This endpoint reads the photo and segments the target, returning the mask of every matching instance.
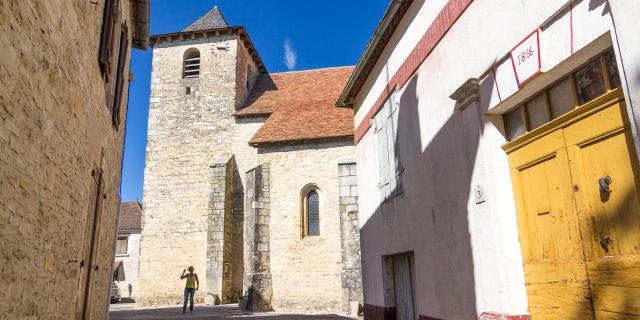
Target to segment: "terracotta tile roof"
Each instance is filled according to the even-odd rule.
[[[260,75],[251,91],[244,108],[233,114],[237,117],[260,116],[270,115],[265,123],[250,140],[249,144],[260,144],[290,142],[353,136],[353,113],[352,109],[336,108],[335,103],[354,68],[350,66]]]
[[[141,230],[141,219],[142,209],[140,205],[137,201],[131,201],[129,202],[122,202],[120,205],[118,220],[118,230]]]

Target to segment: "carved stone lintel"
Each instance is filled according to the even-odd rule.
[[[456,100],[458,110],[462,110],[472,103],[479,100],[479,80],[476,78],[470,78],[451,94],[449,98]]]

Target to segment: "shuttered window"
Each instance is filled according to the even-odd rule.
[[[104,77],[107,82],[109,82],[113,63],[113,47],[115,39],[117,20],[119,13],[120,0],[105,0],[105,7],[103,17],[103,22],[100,45],[99,58],[99,63]]]
[[[318,194],[314,189],[307,194],[307,210],[306,210],[308,225],[307,235],[312,236],[319,235],[319,198]]]
[[[121,120],[120,114],[120,110],[123,99],[125,82],[126,80],[128,83],[128,70],[125,69],[128,58],[129,47],[128,32],[128,27],[126,23],[124,23],[121,30],[117,72],[116,75],[116,86],[112,109],[112,118],[113,124],[116,129],[118,128]]]
[[[399,155],[398,128],[398,109],[395,100],[396,96],[395,91],[384,104],[374,118],[375,124],[375,133],[377,142],[379,169],[379,188],[382,201],[389,199],[402,192],[402,185],[401,181],[402,171],[401,163]]]
[[[183,78],[199,78],[200,64],[201,60],[200,59],[200,54],[198,50],[193,47],[185,52],[184,56],[183,69]]]

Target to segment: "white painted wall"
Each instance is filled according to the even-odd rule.
[[[118,261],[123,261],[125,280],[116,283],[120,290],[122,298],[128,298],[129,296],[128,286],[130,283],[132,287],[131,296],[132,299],[136,300],[139,294],[138,279],[140,251],[140,233],[130,233],[128,239],[127,254],[117,254],[115,258],[116,264],[117,266]]]
[[[633,115],[635,126],[633,127],[636,146],[636,152],[640,155],[638,136],[639,126],[638,119],[640,119],[640,58],[640,42],[637,37],[640,33],[640,25],[637,18],[640,17],[640,2],[636,1],[614,0],[609,0],[612,19],[614,25],[612,33],[615,37],[614,46],[618,63],[618,68],[623,78],[623,86],[627,103],[627,108],[632,111],[628,113]]]
[[[484,115],[526,98],[526,90],[534,92],[568,71],[569,66],[576,65],[605,41],[610,41],[611,18],[606,2],[586,0],[571,5],[565,0],[541,1],[510,1],[484,0],[473,2],[421,66],[414,77],[399,91],[399,133],[400,155],[403,167],[404,194],[381,205],[378,189],[378,165],[375,136],[372,127],[357,145],[358,179],[365,304],[385,306],[382,284],[382,256],[414,250],[416,266],[416,299],[418,314],[447,319],[473,318],[486,311],[510,315],[529,314],[512,190],[507,158],[500,145],[505,144],[500,117]],[[359,125],[390,79],[447,1],[414,1],[355,101],[355,127]],[[540,34],[543,74],[518,90],[510,60],[503,59],[520,41],[544,24]],[[629,52],[625,70],[633,70],[635,78],[629,84],[633,96],[640,85],[639,55],[638,28],[629,17],[640,9],[637,4],[627,5],[612,0],[613,9],[623,15],[618,32],[625,34],[622,58]],[[481,100],[460,111],[449,96],[469,78],[481,78]],[[477,185],[484,189],[486,201],[477,205],[472,193]]]

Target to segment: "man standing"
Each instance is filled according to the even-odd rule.
[[[184,269],[180,279],[187,279],[184,291],[184,301],[182,313],[186,313],[187,299],[189,299],[190,303],[190,311],[193,311],[194,303],[194,298],[195,292],[199,287],[199,282],[198,277],[196,273],[194,273],[194,268],[192,265],[188,268],[189,273],[185,275],[187,269]]]

